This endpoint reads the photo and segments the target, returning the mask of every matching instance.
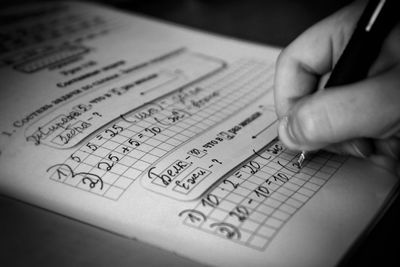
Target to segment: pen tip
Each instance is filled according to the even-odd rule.
[[[302,168],[303,163],[305,159],[305,153],[304,151],[302,152],[301,153],[297,161],[299,168]]]

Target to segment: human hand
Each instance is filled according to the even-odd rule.
[[[344,86],[332,87],[328,90],[321,90],[335,64],[347,43],[365,6],[365,2],[357,2],[350,5],[315,25],[302,34],[281,53],[278,59],[275,80],[275,102],[277,114],[280,121],[278,131],[281,140],[289,149],[310,151],[324,148],[337,153],[343,153],[370,159],[375,163],[400,175],[400,27],[399,22],[384,41],[380,54],[370,70],[367,78],[359,82]]]

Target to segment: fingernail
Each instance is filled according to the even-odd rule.
[[[354,150],[358,157],[359,156],[361,158],[367,158],[367,155],[364,153],[353,143],[352,146],[353,150],[353,152]]]
[[[367,145],[361,141],[357,140],[351,142],[351,146],[356,155],[357,156],[361,158],[365,158],[369,157],[372,153],[372,151],[371,147]]]

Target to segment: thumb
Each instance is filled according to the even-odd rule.
[[[393,135],[400,130],[400,105],[397,103],[400,98],[400,82],[398,78],[399,72],[399,66],[384,74],[346,86],[333,87],[310,96],[304,97],[296,102],[286,116],[281,119],[278,130],[279,136],[282,142],[289,148],[297,150],[315,150],[320,149],[332,144],[339,143],[352,139],[359,138],[383,138]]]

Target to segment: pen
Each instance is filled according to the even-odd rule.
[[[332,72],[324,88],[327,89],[333,86],[339,86],[356,82],[366,77],[371,66],[379,54],[383,41],[398,20],[398,12],[396,0],[370,0],[367,4],[348,43],[338,61],[334,67]],[[307,157],[308,151],[302,151],[297,162],[300,169],[304,161]]]

